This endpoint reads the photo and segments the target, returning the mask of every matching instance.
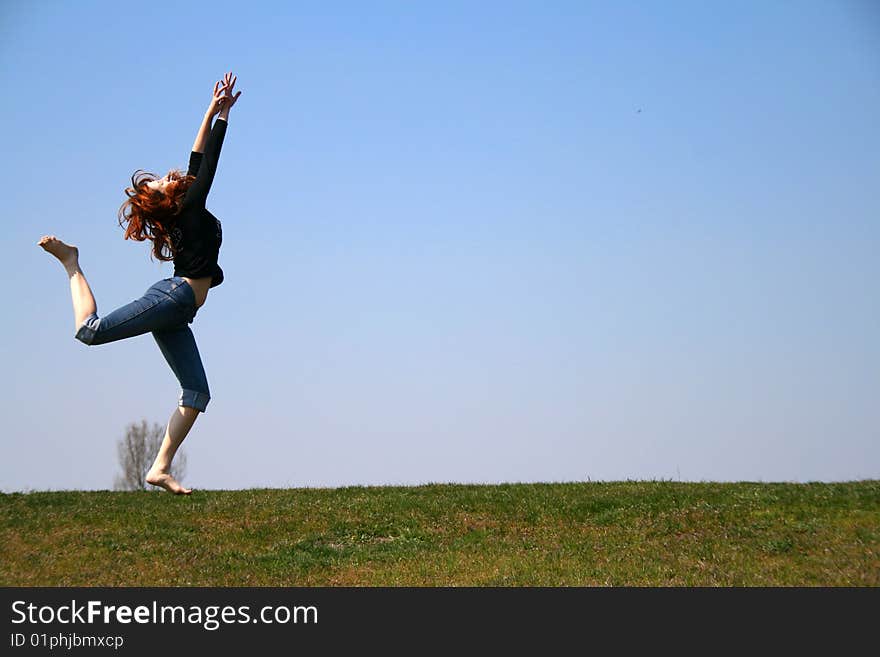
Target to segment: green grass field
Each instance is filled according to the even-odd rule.
[[[332,489],[260,489],[236,491],[197,491],[189,498],[155,492],[47,492],[0,494],[0,584],[8,586],[376,586],[835,585],[880,585],[880,480],[829,484],[629,482],[480,485],[434,484],[415,487],[351,487]]]

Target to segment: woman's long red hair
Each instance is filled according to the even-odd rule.
[[[195,179],[195,176],[185,175],[178,169],[170,170],[172,181],[166,186],[164,192],[149,188],[146,183],[162,178],[152,173],[138,169],[131,177],[132,184],[124,190],[129,199],[124,201],[118,212],[119,224],[125,228],[124,238],[137,241],[152,240],[152,256],[161,261],[171,261],[174,257],[174,251],[169,233],[176,227],[176,216],[180,211],[186,191]]]

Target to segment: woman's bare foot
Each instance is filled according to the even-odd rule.
[[[151,470],[146,477],[146,482],[152,485],[161,487],[175,494],[179,494],[187,495],[191,494],[192,489],[185,488],[178,483],[170,474]]]
[[[38,245],[48,252],[55,256],[62,264],[68,272],[75,270],[78,266],[78,248],[72,245],[68,245],[58,239],[53,235],[44,236],[39,240]]]

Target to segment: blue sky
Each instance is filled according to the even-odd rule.
[[[133,170],[184,167],[215,81],[233,69],[242,95],[233,112],[208,207],[223,222],[225,283],[214,289],[193,323],[213,397],[184,444],[193,488],[645,479],[791,481],[864,479],[880,477],[880,281],[877,178],[880,171],[880,10],[871,2],[737,2],[150,3],[146,5],[8,1],[0,5],[3,146],[5,319],[2,325],[2,490],[109,488],[116,471],[116,442],[131,421],[167,422],[178,397],[177,383],[149,335],[92,349],[76,341],[64,269],[35,243],[50,232],[76,245],[102,314],[136,298],[173,268],[149,260],[147,245],[124,241],[115,216]]]

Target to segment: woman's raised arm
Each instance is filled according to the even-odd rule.
[[[230,71],[226,75],[221,87],[215,86],[212,104],[206,114],[191,156],[188,173],[197,177],[188,189],[184,199],[184,203],[204,206],[215,175],[228,123],[229,111],[241,94],[240,90],[234,97],[231,92],[235,82],[235,78]],[[217,119],[211,126],[211,118],[216,113],[220,113]],[[204,155],[195,149],[204,148]]]
[[[196,138],[193,145],[192,152],[203,153],[209,135],[211,130],[212,118],[222,109],[227,83],[218,81],[215,85],[212,99],[203,119]]]

